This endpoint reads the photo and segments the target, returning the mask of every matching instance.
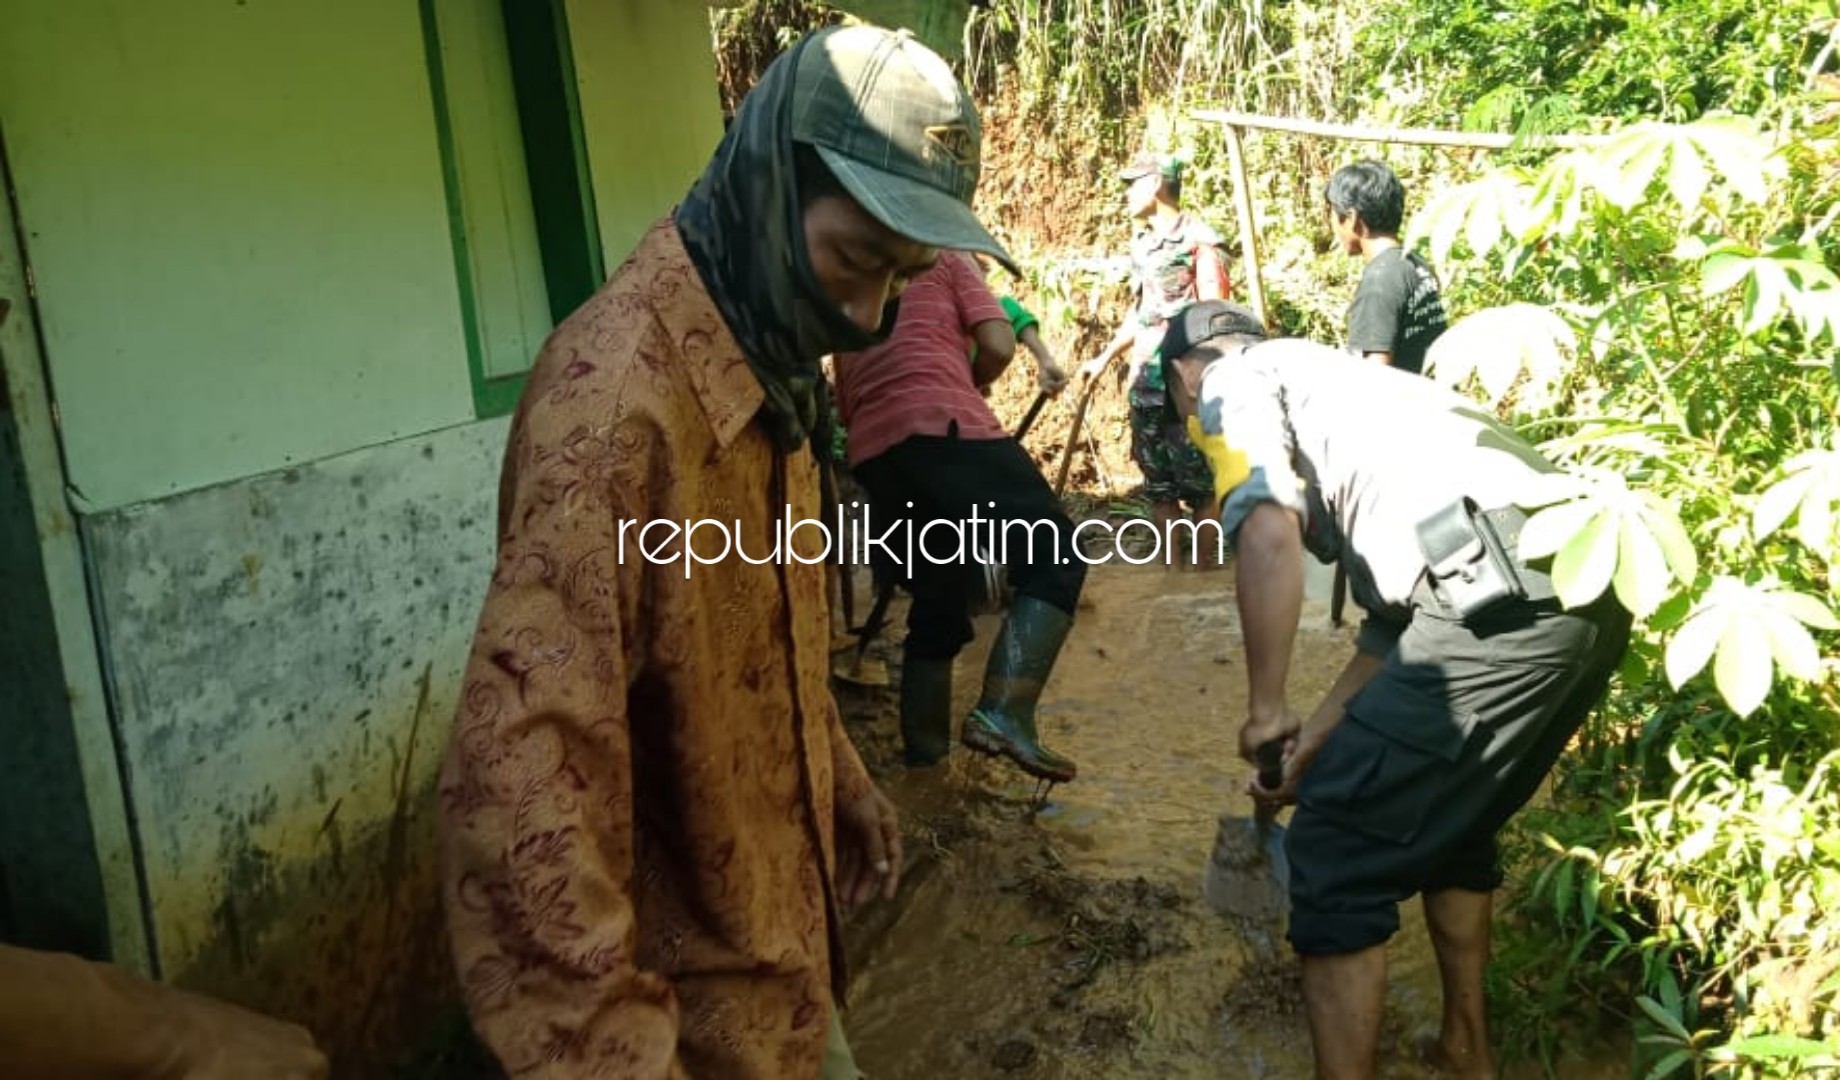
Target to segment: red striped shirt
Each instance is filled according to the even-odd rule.
[[[896,325],[888,340],[873,349],[837,357],[837,394],[841,417],[848,430],[848,462],[852,467],[915,435],[945,436],[955,420],[960,438],[971,440],[999,439],[1008,434],[974,384],[970,362],[971,334],[977,324],[992,320],[1009,322],[1002,306],[989,289],[976,262],[965,253],[945,251],[934,268],[914,279],[901,295]]]

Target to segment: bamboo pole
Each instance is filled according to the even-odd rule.
[[[1233,180],[1242,251],[1242,261],[1251,307],[1262,323],[1269,328],[1272,322],[1265,301],[1251,190],[1245,162],[1240,130],[1236,125],[1228,124],[1224,128],[1225,138]]]
[[[1343,140],[1498,150],[1521,145],[1531,148],[1573,149],[1601,145],[1607,137],[1600,136],[1558,135],[1530,137],[1517,143],[1517,136],[1495,133],[1452,132],[1430,129],[1380,128],[1259,115],[1226,110],[1192,110],[1189,116],[1198,121],[1227,125],[1229,133],[1244,127]],[[1230,148],[1237,135],[1230,135]]]

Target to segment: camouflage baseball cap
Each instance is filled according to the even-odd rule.
[[[1138,154],[1124,169],[1118,173],[1118,180],[1128,183],[1149,175],[1160,175],[1167,180],[1179,180],[1182,172],[1182,162],[1179,158],[1148,153]]]
[[[1019,275],[1019,267],[972,213],[971,204],[981,171],[981,128],[974,104],[945,61],[904,31],[890,31],[864,25],[819,30],[801,51],[797,70],[792,139],[810,144],[848,192],[876,219],[903,236],[928,246],[984,253]]]

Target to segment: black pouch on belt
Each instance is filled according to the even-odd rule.
[[[1466,618],[1509,600],[1528,597],[1518,566],[1487,515],[1467,496],[1421,522],[1416,530],[1419,547],[1424,556],[1430,581],[1441,600],[1460,618]]]

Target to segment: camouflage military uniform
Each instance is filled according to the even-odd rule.
[[[1167,232],[1150,222],[1134,236],[1131,247],[1137,333],[1131,356],[1129,398],[1133,459],[1144,476],[1146,495],[1155,502],[1184,501],[1197,507],[1211,500],[1212,478],[1207,462],[1189,440],[1185,429],[1165,408],[1166,393],[1160,365],[1152,362],[1170,316],[1205,295],[1198,287],[1197,266],[1203,248],[1217,249],[1221,241],[1212,227],[1185,211]],[[1209,272],[1219,274],[1218,292],[1226,293],[1225,274],[1216,250]]]

